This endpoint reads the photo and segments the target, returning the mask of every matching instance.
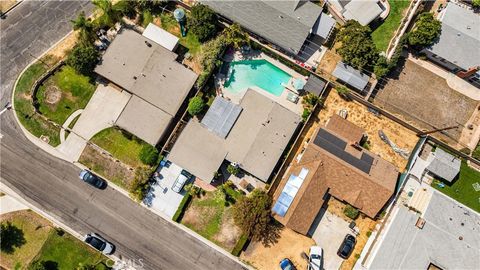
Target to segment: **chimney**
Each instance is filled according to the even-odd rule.
[[[465,78],[469,77],[475,73],[480,69],[480,66],[478,66],[470,68],[466,71],[460,71],[456,73],[457,76],[461,78]]]

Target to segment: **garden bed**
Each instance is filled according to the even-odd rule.
[[[220,188],[212,192],[204,192],[204,194],[199,197],[193,197],[189,205],[182,218],[181,223],[230,252],[232,251],[239,240],[242,233],[240,228],[234,224],[231,205],[238,197],[242,196],[238,191],[230,190],[226,192],[230,196],[225,196],[223,191]]]

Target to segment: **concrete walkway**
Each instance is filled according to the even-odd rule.
[[[96,134],[105,128],[112,127],[129,100],[131,95],[124,91],[118,90],[108,85],[104,85],[100,84],[97,88],[95,92],[73,128],[71,133],[64,142],[57,146],[57,150],[64,154],[70,162],[78,161],[79,158],[88,141]]]
[[[13,212],[21,210],[29,209],[28,207],[17,200],[13,197],[6,194],[0,197],[0,215],[7,214],[5,213]]]
[[[409,54],[408,59],[420,66],[424,68],[445,79],[449,87],[466,96],[474,100],[480,101],[480,90],[454,74],[442,69],[439,67],[427,61],[416,58]]]
[[[83,109],[79,109],[71,114],[67,119],[62,126],[62,128],[60,131],[60,140],[62,144],[65,140],[65,134],[67,133],[64,131],[68,129],[70,124],[77,116],[83,112]]]

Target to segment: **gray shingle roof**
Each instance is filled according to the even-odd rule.
[[[342,81],[358,89],[359,90],[363,90],[368,83],[369,79],[368,75],[363,74],[359,71],[348,65],[342,62],[339,62],[336,67],[332,74],[332,75],[336,77]]]
[[[454,3],[448,3],[440,18],[442,22],[442,31],[439,40],[429,48],[431,52],[466,70],[472,67],[480,66],[480,15],[476,14],[472,11],[459,6]]]
[[[318,77],[314,75],[310,75],[304,87],[304,90],[317,95],[318,96],[320,96],[326,84],[326,82]]]
[[[428,159],[432,162],[425,168],[430,172],[436,175],[441,178],[450,182],[457,176],[460,170],[461,161],[457,158],[450,154],[439,148],[436,148],[435,152],[431,152]]]
[[[270,1],[266,0],[250,1],[212,1],[204,0],[202,2],[208,5],[214,10],[220,14],[241,25],[251,31],[290,52],[297,54],[310,33],[310,31],[322,12],[320,6],[314,4],[309,1],[282,1]]]

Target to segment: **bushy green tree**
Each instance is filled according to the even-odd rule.
[[[158,150],[153,146],[149,144],[145,144],[142,148],[139,154],[139,158],[141,161],[143,163],[147,165],[153,166],[157,164],[159,154]]]
[[[233,206],[233,215],[235,222],[242,230],[244,234],[256,241],[263,240],[269,233],[269,225],[272,220],[271,215],[272,198],[267,194],[265,190],[255,189],[250,195],[241,197]]]
[[[205,103],[201,97],[197,96],[196,96],[191,99],[190,99],[187,110],[188,110],[189,114],[193,116],[196,115],[200,114],[203,110],[205,106]]]
[[[228,27],[223,30],[223,34],[227,43],[233,46],[238,49],[239,48],[243,45],[249,43],[249,38],[247,34],[242,30],[239,24],[235,23]]]
[[[413,46],[419,48],[425,47],[430,45],[440,36],[441,32],[441,23],[439,20],[435,19],[433,13],[428,12],[424,12],[418,16],[413,29],[408,35],[408,43]]]
[[[95,38],[95,32],[93,24],[90,20],[91,19],[86,18],[85,13],[82,11],[76,19],[71,21],[73,25],[73,29],[78,31],[79,33],[79,41],[82,45],[87,46],[92,44]]]
[[[375,45],[371,37],[371,29],[367,26],[363,26],[354,20],[349,20],[341,29],[337,37],[339,42],[341,42],[341,47],[337,50],[344,62],[358,69],[372,69],[378,59],[378,53]]]
[[[476,8],[479,8],[480,6],[480,0],[472,0],[472,6]]]
[[[315,107],[315,105],[319,103],[321,100],[318,96],[312,93],[308,93],[308,94],[304,96],[302,100],[302,105],[303,103],[304,108],[307,108],[311,110]]]
[[[241,170],[237,167],[239,166],[235,166],[231,164],[230,163],[227,167],[227,171],[231,174],[236,176],[240,171]]]
[[[140,167],[136,169],[135,174],[133,181],[129,183],[128,188],[130,195],[134,200],[138,202],[142,201],[147,193],[149,188],[149,184],[150,176],[151,176],[153,172],[152,168],[144,167]]]
[[[113,5],[112,0],[92,0],[92,2],[96,7],[96,9],[101,13],[100,17],[98,17],[97,21],[100,27],[106,26],[111,27],[115,25],[115,23],[120,22],[123,15],[127,10],[124,9],[129,8],[126,2],[118,5]]]
[[[387,75],[390,70],[390,66],[389,62],[385,56],[381,55],[377,60],[377,61],[374,67],[374,72],[378,79],[379,78],[383,77],[386,75]]]
[[[71,66],[80,73],[86,75],[91,75],[98,61],[100,55],[98,51],[91,45],[87,45],[77,44],[73,49],[68,56],[66,63]]]
[[[204,42],[212,38],[216,34],[217,30],[217,22],[218,18],[214,11],[207,6],[199,3],[197,3],[191,8],[190,17],[187,22],[188,27],[191,32],[197,37],[199,41]]]

